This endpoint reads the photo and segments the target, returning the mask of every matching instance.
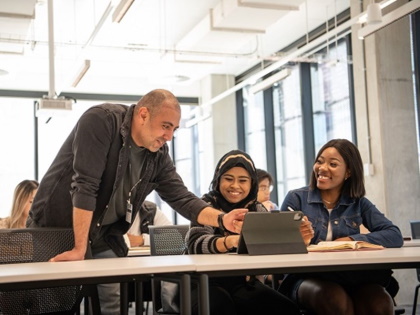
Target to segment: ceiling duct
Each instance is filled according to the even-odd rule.
[[[24,46],[20,43],[15,43],[26,39],[30,28],[31,23],[35,16],[35,10],[36,0],[21,0],[19,1],[0,1],[0,32],[3,38],[9,39],[9,41],[0,41],[0,53],[22,54]]]
[[[292,10],[299,10],[299,5],[306,0],[294,0],[292,6],[290,0],[256,0],[252,1],[244,0],[222,0],[213,8],[209,12],[190,32],[177,43],[176,50],[183,51],[205,51],[209,52],[232,51],[239,51],[247,43],[254,39],[256,34],[261,34],[265,33],[266,29],[276,22],[282,17]]]

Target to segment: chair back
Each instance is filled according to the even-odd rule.
[[[150,242],[150,248],[152,256],[161,255],[180,255],[186,253],[187,247],[185,240],[185,237],[189,229],[189,225],[177,225],[157,226],[151,225],[153,226],[149,226]]]
[[[166,255],[181,255],[186,253],[187,247],[185,240],[186,235],[189,229],[189,225],[177,225],[157,226],[149,225],[150,245],[151,256]],[[152,312],[156,315],[180,314],[180,301],[178,285],[180,279],[174,279],[167,281],[160,281],[165,280],[155,276],[152,282],[152,296],[154,312]]]
[[[412,236],[413,239],[420,239],[420,221],[410,221],[410,224]],[[420,283],[420,270],[418,267],[417,272],[417,278]]]
[[[65,251],[72,249],[74,245],[74,238],[72,229],[56,228],[29,228],[25,229],[0,229],[0,264],[39,262],[45,262],[56,255]],[[31,314],[60,313],[70,311],[75,308],[80,297],[81,286],[66,286],[64,287],[59,287],[13,291],[0,291],[0,309],[3,314]]]

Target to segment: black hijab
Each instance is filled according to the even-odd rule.
[[[246,153],[240,150],[232,150],[225,154],[219,161],[215,170],[213,179],[210,185],[210,191],[203,196],[203,200],[211,203],[214,208],[220,209],[225,212],[229,212],[234,209],[239,208],[247,208],[251,211],[256,211],[256,207],[258,191],[258,179],[254,164],[250,156]],[[251,188],[248,196],[241,201],[233,204],[227,201],[220,192],[219,187],[221,176],[234,167],[242,167],[249,172],[251,179]]]

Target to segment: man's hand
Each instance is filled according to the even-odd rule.
[[[49,260],[51,262],[70,261],[84,260],[85,253],[86,252],[74,249],[73,250],[67,251],[57,255]]]
[[[304,216],[301,222],[300,227],[300,232],[304,241],[305,245],[309,245],[309,244],[311,240],[314,236],[314,231],[312,227],[312,223],[310,222],[306,216]]]
[[[232,232],[237,233],[239,234],[241,231],[245,214],[248,212],[248,209],[236,209],[226,213],[223,217],[223,224],[226,229]]]

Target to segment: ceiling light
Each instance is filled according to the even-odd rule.
[[[368,25],[377,24],[382,22],[382,11],[380,5],[377,3],[372,3],[368,5],[367,10],[367,23]]]
[[[120,23],[123,17],[124,17],[128,10],[131,6],[134,1],[135,0],[121,0],[120,2],[115,9],[112,17],[113,21],[113,22]]]
[[[378,3],[381,9],[381,10],[387,7],[393,3],[397,1],[398,0],[385,0],[379,3]],[[367,22],[368,13],[366,12],[359,17],[358,22],[359,24],[363,24]]]
[[[372,25],[368,25],[358,30],[358,39],[364,39],[365,37],[370,35],[377,31],[398,20],[420,9],[420,1],[410,1],[383,16],[381,23],[374,24]]]
[[[74,81],[71,86],[74,87],[76,87],[84,76],[90,67],[90,60],[86,59],[88,60],[84,60],[83,65],[76,77]]]

